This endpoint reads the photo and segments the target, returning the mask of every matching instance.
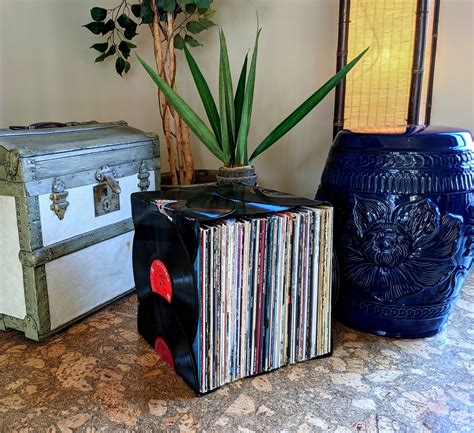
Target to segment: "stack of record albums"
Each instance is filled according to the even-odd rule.
[[[139,303],[138,330],[155,349],[187,382],[197,393],[205,393],[232,381],[298,362],[327,355],[331,352],[332,210],[327,204],[261,188],[198,186],[182,188],[170,188],[160,192],[137,193],[132,196],[133,217],[136,230],[133,251],[134,273]]]

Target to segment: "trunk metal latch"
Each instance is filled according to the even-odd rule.
[[[121,190],[115,170],[107,166],[104,166],[95,173],[96,180],[101,183],[94,187],[94,201],[95,215],[96,217],[111,213],[112,212],[120,210],[120,196]]]

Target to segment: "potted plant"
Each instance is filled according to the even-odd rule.
[[[176,50],[182,50],[185,46],[196,47],[203,45],[196,39],[198,34],[215,25],[212,20],[215,11],[211,9],[212,0],[137,0],[133,1],[121,0],[118,5],[109,9],[94,6],[90,12],[93,21],[84,26],[94,34],[104,36],[106,40],[93,44],[90,48],[98,52],[95,62],[102,62],[108,58],[115,58],[115,70],[120,75],[127,74],[131,67],[129,60],[130,52],[137,47],[132,41],[137,34],[137,26],[142,25],[149,26],[153,41],[156,70],[160,77],[176,91]],[[167,147],[170,172],[162,174],[162,183],[191,184],[208,171],[194,169],[194,163],[191,151],[188,126],[174,109],[162,92],[158,91],[159,110]]]
[[[256,77],[256,70],[259,40],[261,28],[257,32],[251,63],[248,69],[248,56],[245,58],[235,93],[232,80],[225,36],[222,30],[219,30],[220,46],[219,85],[219,109],[216,104],[201,70],[186,46],[183,47],[190,70],[208,118],[210,129],[206,124],[171,86],[150,66],[137,54],[140,62],[174,109],[199,139],[224,165],[219,170],[216,181],[220,184],[234,183],[255,186],[257,179],[254,168],[251,164],[255,158],[270,147],[302,120],[344,77],[355,65],[365,53],[366,49],[339,71],[268,134],[249,157],[248,152],[248,136],[250,127]]]

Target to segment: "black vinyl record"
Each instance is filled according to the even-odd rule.
[[[189,341],[193,341],[196,330],[198,317],[197,304],[197,294],[194,283],[194,269],[187,250],[176,227],[164,216],[158,213],[150,213],[144,217],[136,227],[133,248],[133,267],[137,294],[140,302],[154,292],[162,298],[180,318],[180,322]]]
[[[138,311],[138,331],[163,359],[166,362],[181,375],[184,379],[194,390],[198,391],[197,369],[190,344],[187,339],[181,323],[171,305],[163,298],[155,293],[151,293],[139,302]]]

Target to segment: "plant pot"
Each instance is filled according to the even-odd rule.
[[[208,170],[202,169],[204,170],[195,170],[193,185],[199,184],[216,183],[216,176],[218,172],[217,170]],[[166,172],[161,174],[161,185],[172,185],[171,176],[171,172]]]
[[[217,176],[216,174],[217,184],[220,185],[237,185],[254,186],[257,184],[257,180],[258,176],[255,174],[255,170],[254,166],[242,166],[238,167],[220,167]]]
[[[427,337],[435,334],[444,328],[455,301],[474,262],[474,146],[469,131],[447,128],[411,128],[404,134],[362,134],[343,131],[339,133],[331,150],[323,175],[317,198],[331,202],[335,209],[335,248],[340,268],[340,290],[335,309],[335,318],[352,328],[379,335],[407,338]]]

